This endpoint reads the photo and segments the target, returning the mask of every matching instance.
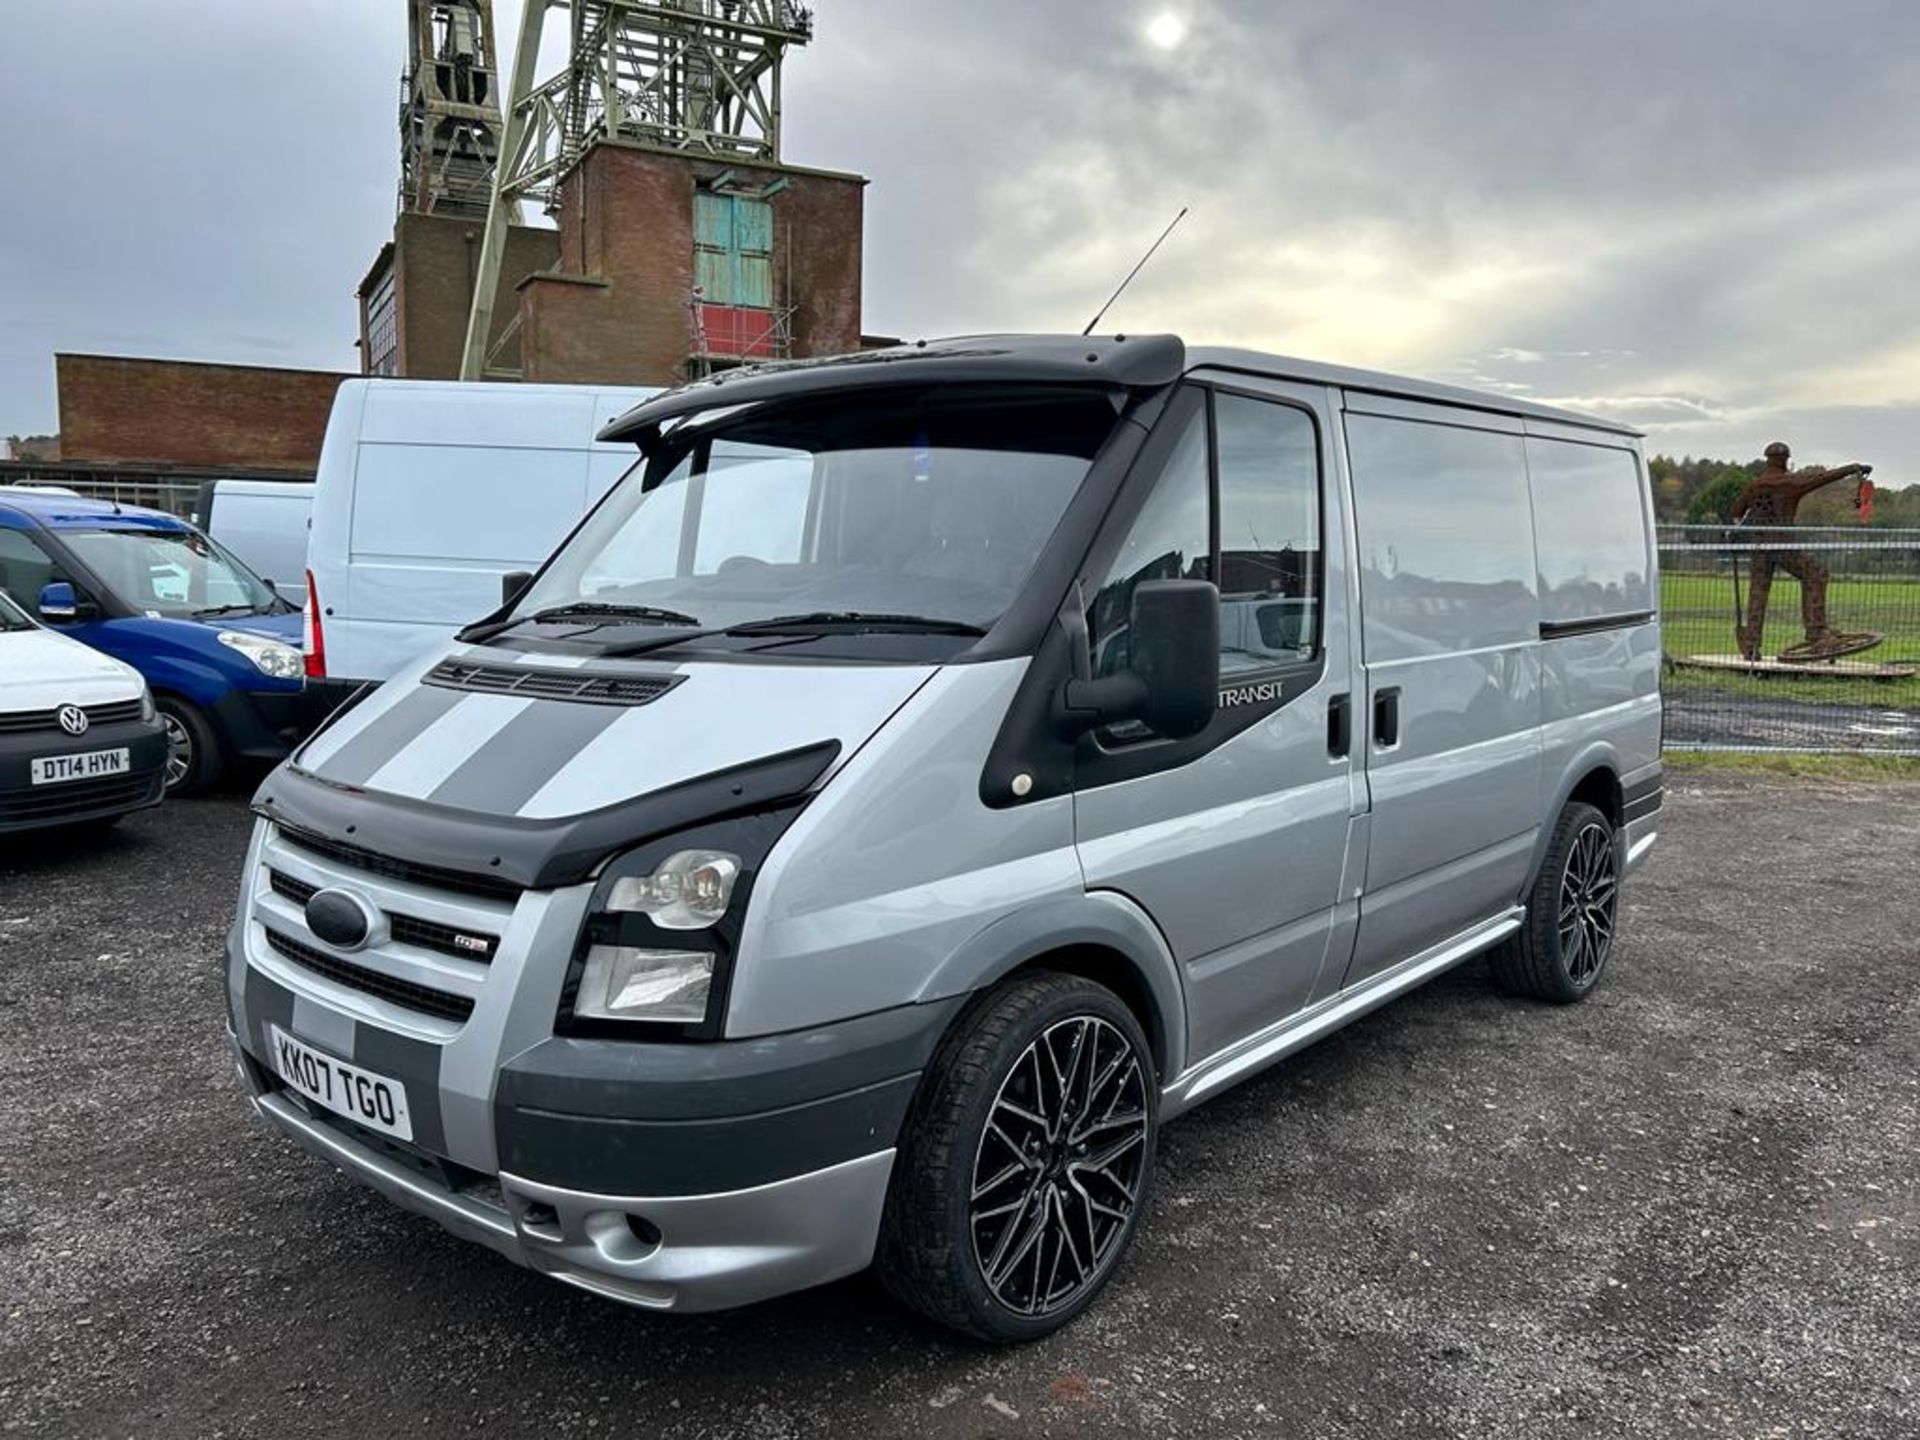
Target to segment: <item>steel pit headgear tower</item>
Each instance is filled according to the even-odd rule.
[[[787,163],[781,152],[782,66],[789,50],[813,39],[811,11],[786,0],[527,0],[494,142],[473,108],[494,92],[490,4],[414,1],[415,61],[402,110],[403,201],[394,241],[361,285],[364,370],[401,375],[663,385],[746,361],[844,352],[859,348],[864,178]],[[566,11],[566,62],[544,79],[535,78],[554,9]],[[492,145],[485,206],[474,209],[469,160]],[[426,206],[413,176],[444,176]],[[462,70],[464,25],[483,38]],[[485,84],[459,94],[461,75]],[[552,228],[522,222],[544,214]]]

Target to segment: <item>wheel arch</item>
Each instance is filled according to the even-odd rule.
[[[983,994],[1017,973],[1051,971],[1077,975],[1111,989],[1135,1015],[1147,1037],[1161,1085],[1185,1066],[1186,1015],[1178,968],[1158,928],[1135,902],[1114,892],[1094,891],[1005,917],[981,931],[933,974],[920,998],[930,1000],[958,994]],[[951,1024],[959,1025],[964,1008]]]
[[[1519,896],[1522,900],[1530,892],[1549,847],[1558,818],[1570,802],[1580,801],[1594,805],[1606,816],[1615,833],[1616,845],[1624,842],[1624,796],[1621,778],[1623,769],[1617,749],[1609,742],[1596,741],[1580,749],[1563,768],[1550,805],[1543,809],[1533,851]]]

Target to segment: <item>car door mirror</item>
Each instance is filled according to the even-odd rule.
[[[41,620],[51,623],[69,623],[78,618],[79,605],[74,586],[68,581],[54,581],[43,586],[38,594],[36,607]]]
[[[509,606],[515,603],[531,582],[533,573],[525,571],[517,571],[504,573],[501,578],[501,606]]]
[[[1220,612],[1219,592],[1212,583],[1196,580],[1157,580],[1138,583],[1132,594],[1127,639],[1128,666],[1121,672],[1096,679],[1069,681],[1062,695],[1062,728],[1071,736],[1102,726],[1136,719],[1161,738],[1184,739],[1202,732],[1213,719],[1218,704]]]

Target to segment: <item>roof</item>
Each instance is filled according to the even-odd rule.
[[[1190,365],[1250,371],[1281,378],[1293,379],[1371,393],[1468,407],[1502,414],[1535,418],[1637,437],[1643,432],[1616,421],[1520,398],[1513,395],[1439,383],[1406,376],[1231,347],[1205,346],[1188,350]]]
[[[148,528],[183,530],[191,528],[177,517],[162,511],[75,496],[52,491],[0,486],[0,519],[26,517],[52,528],[66,526]]]
[[[1212,367],[1545,420],[1631,436],[1641,433],[1616,422],[1515,397],[1390,374],[1230,347],[1188,347],[1174,334],[1122,335],[997,334],[929,340],[842,355],[744,366],[672,389],[636,407],[600,431],[599,440],[633,439],[669,418],[718,405],[744,404],[771,398],[861,388],[869,384],[981,382],[1040,383],[1082,382],[1144,389],[1169,384],[1195,368]]]

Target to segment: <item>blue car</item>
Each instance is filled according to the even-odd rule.
[[[0,488],[0,588],[45,623],[138,669],[148,683],[168,735],[167,794],[191,794],[209,787],[236,756],[276,762],[324,717],[328,699],[306,689],[301,615],[226,550],[193,526],[170,514],[51,491]]]

